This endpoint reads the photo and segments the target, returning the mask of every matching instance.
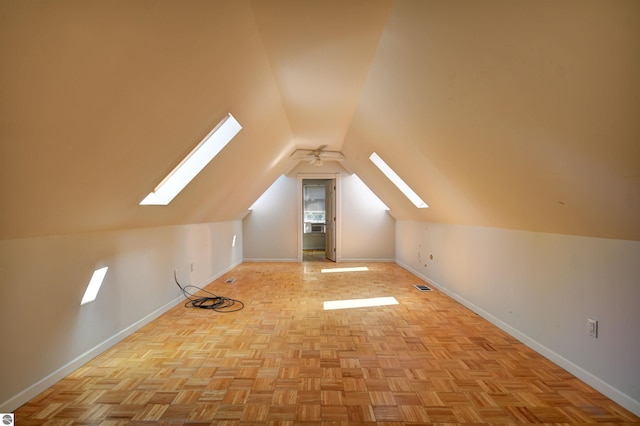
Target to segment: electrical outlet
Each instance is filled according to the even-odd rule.
[[[594,319],[588,318],[587,321],[587,329],[588,335],[592,337],[597,338],[598,330],[598,321]]]

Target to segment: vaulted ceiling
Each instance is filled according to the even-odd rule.
[[[640,240],[640,3],[634,0],[508,1],[349,0],[99,1],[70,0],[32,1],[8,0],[0,3],[0,237],[10,238],[241,219],[250,205],[281,175],[296,166],[289,157],[295,149],[323,146],[345,153],[344,167],[356,173],[390,207],[395,218],[591,236]],[[140,206],[139,201],[229,112],[244,126],[242,131],[169,206]],[[367,159],[376,150],[431,207],[416,210]]]

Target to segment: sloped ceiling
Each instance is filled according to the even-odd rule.
[[[389,207],[396,218],[613,238],[640,240],[640,25],[640,2],[632,1],[475,2],[447,1],[306,0],[146,1],[87,2],[62,0],[31,2],[10,0],[0,3],[0,116],[1,166],[0,236],[9,238],[240,219],[258,196],[280,175],[296,166],[289,156],[295,149],[323,146],[344,152],[346,168],[357,173]],[[169,206],[138,206],[139,201],[230,111],[244,129]],[[376,150],[431,207],[416,210],[367,160]]]

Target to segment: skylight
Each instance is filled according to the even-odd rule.
[[[99,269],[95,270],[86,289],[83,297],[81,301],[81,305],[91,302],[95,300],[99,291],[108,269],[108,267],[104,267]]]
[[[398,176],[396,172],[392,169],[379,157],[377,153],[373,152],[369,158],[385,175],[417,208],[427,208],[429,207],[407,184]]]
[[[228,114],[169,174],[162,181],[159,185],[140,202],[140,205],[168,205],[191,181],[235,136],[242,128],[232,115]]]

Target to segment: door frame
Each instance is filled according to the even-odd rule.
[[[299,173],[297,176],[297,184],[298,212],[297,216],[298,254],[298,262],[303,262],[303,231],[304,227],[303,218],[304,205],[303,194],[303,180],[308,179],[335,179],[335,197],[336,221],[335,226],[336,262],[341,262],[341,218],[340,185],[340,173]]]

